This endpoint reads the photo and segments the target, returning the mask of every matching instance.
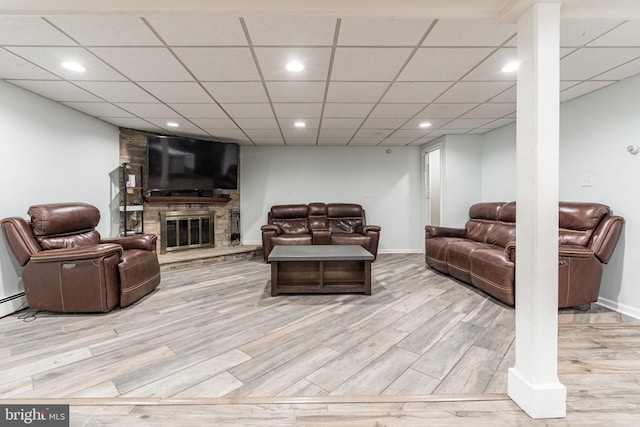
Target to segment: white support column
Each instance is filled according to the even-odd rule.
[[[517,81],[517,146],[516,299],[516,360],[508,375],[508,395],[533,418],[556,418],[566,416],[566,389],[557,378],[558,330],[558,207],[559,167],[559,47],[560,3],[536,3],[518,19],[518,54],[520,65]]]

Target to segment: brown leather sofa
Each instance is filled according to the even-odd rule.
[[[470,284],[509,305],[514,305],[516,288],[515,281],[515,230],[516,208],[515,202],[476,203],[469,210],[469,219],[464,229],[429,226],[425,226],[425,260],[430,267]],[[584,305],[597,301],[602,274],[602,264],[608,263],[619,238],[624,222],[622,217],[612,215],[608,206],[596,203],[559,202],[559,287],[558,304],[560,308]]]
[[[264,259],[266,262],[269,254],[275,245],[333,245],[344,244],[359,245],[374,255],[374,261],[377,256],[380,230],[379,226],[367,225],[365,212],[361,205],[344,203],[312,203],[308,204],[273,205],[268,213],[267,224],[261,227]]]
[[[3,218],[1,225],[9,245],[19,263],[23,267],[22,278],[28,305],[33,309],[60,312],[107,312],[117,306],[125,307],[135,302],[155,289],[160,282],[160,271],[156,250],[157,236],[149,234],[103,239],[95,229],[100,219],[100,211],[95,207],[85,203],[57,203],[31,206],[28,211],[30,222],[20,217]]]

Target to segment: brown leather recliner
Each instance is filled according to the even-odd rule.
[[[268,261],[268,256],[275,245],[359,245],[371,253],[376,260],[381,228],[375,225],[367,225],[365,212],[361,205],[348,203],[327,203],[318,202],[309,204],[281,205],[273,206],[268,214],[268,224],[261,227],[262,232],[263,252],[264,260]]]
[[[135,302],[155,289],[160,282],[160,270],[156,250],[157,236],[151,234],[102,239],[95,229],[100,219],[100,211],[95,207],[85,203],[56,203],[31,206],[28,211],[31,221],[27,222],[24,218],[14,217],[3,219],[1,225],[7,241],[23,270],[22,276],[28,305],[33,309],[60,312],[108,312],[118,305],[125,307]]]

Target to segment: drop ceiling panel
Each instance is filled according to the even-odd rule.
[[[247,140],[247,136],[243,132],[236,128],[237,129],[208,128],[204,129],[214,137],[233,140],[234,139],[243,140]]]
[[[384,140],[379,144],[382,146],[401,146],[408,145],[417,138],[407,137],[398,137],[390,136],[390,137]]]
[[[513,83],[507,82],[461,82],[457,83],[437,100],[440,102],[447,103],[453,103],[458,102],[462,103],[471,102],[475,102],[479,103],[487,101],[513,85]]]
[[[318,17],[264,17],[252,16],[244,18],[245,20],[252,43],[257,46],[332,46],[336,24],[336,19],[332,18]]]
[[[611,70],[601,74],[593,78],[593,80],[622,80],[626,78],[630,77],[636,74],[640,73],[640,59],[635,59]]]
[[[331,53],[331,48],[256,48],[255,51],[262,74],[265,80],[326,80],[328,71]],[[286,69],[286,65],[290,62],[296,60],[303,64],[305,68],[301,71],[297,72],[293,72]]]
[[[204,129],[209,130],[213,129],[220,130],[232,130],[240,132],[238,127],[231,119],[227,118],[201,118],[199,119],[192,119],[191,121],[195,124]]]
[[[219,103],[238,103],[261,102],[269,102],[263,85],[261,82],[202,82],[203,85]]]
[[[448,82],[395,82],[390,88],[381,101],[384,103],[428,103],[434,100],[452,85]]]
[[[227,114],[216,104],[208,102],[210,103],[171,103],[169,106],[179,113],[186,117],[193,118],[228,118]]]
[[[183,118],[182,118],[176,115],[163,118],[158,118],[148,119],[148,121],[170,133],[191,131],[195,130],[199,130],[198,126],[194,124]],[[169,125],[166,124],[170,122],[179,124],[178,128],[167,126]]]
[[[285,145],[284,141],[281,137],[275,138],[271,138],[266,137],[262,138],[256,139],[253,140],[256,146],[283,146]]]
[[[94,102],[99,102],[104,100],[71,83],[64,81],[52,81],[30,80],[10,80],[9,82],[13,84],[24,88],[35,93],[53,100],[63,102],[63,101]]]
[[[283,133],[294,131],[294,132],[312,130],[316,133],[319,127],[320,122],[319,118],[308,118],[301,120],[294,118],[279,118],[279,124],[282,129]],[[295,123],[301,121],[305,123],[305,127],[301,128],[295,127]]]
[[[96,48],[90,49],[93,53],[108,63],[114,68],[132,80],[141,81],[193,81],[194,79],[187,71],[166,48],[157,48]]]
[[[325,139],[330,138],[349,139],[355,132],[351,129],[327,129],[323,127],[320,131],[320,137]]]
[[[461,119],[456,119],[446,124],[439,127],[439,129],[459,129],[468,130],[480,127],[494,120],[491,119],[473,119],[463,118]]]
[[[349,139],[341,138],[319,138],[317,144],[317,145],[322,146],[344,146],[348,143]]]
[[[492,53],[493,49],[485,48],[420,48],[397,79],[400,81],[455,81],[461,78],[481,61]]]
[[[268,103],[256,103],[254,104],[221,104],[221,106],[231,117],[238,118],[273,118],[274,114],[270,104]]]
[[[421,129],[400,129],[392,133],[391,138],[408,138],[412,140],[419,138],[424,136],[430,132],[429,130]]]
[[[390,129],[361,129],[354,135],[354,139],[369,138],[377,138],[379,141],[391,135],[394,131]]]
[[[330,82],[327,95],[327,102],[367,103],[377,102],[390,84],[386,82]]]
[[[570,18],[561,19],[560,36],[560,42],[561,46],[570,47],[581,47],[586,45],[611,30],[620,25],[624,21],[609,19],[592,19]]]
[[[5,79],[22,79],[53,80],[59,80],[59,78],[51,73],[29,62],[6,50],[0,48],[0,78]]]
[[[560,75],[562,80],[587,80],[606,72],[618,66],[640,57],[640,48],[584,48],[578,50],[561,60]]]
[[[263,129],[267,130],[272,129],[278,129],[278,124],[274,118],[261,118],[253,119],[242,118],[238,119],[234,119],[240,128],[245,129]]]
[[[363,123],[362,128],[365,129],[387,129],[394,130],[398,128],[404,124],[408,120],[404,118],[369,118]]]
[[[246,135],[253,139],[273,138],[282,140],[282,134],[279,129],[258,130],[252,129],[245,129],[244,131]]]
[[[446,119],[457,118],[470,110],[480,104],[456,103],[457,104],[438,103],[429,105],[416,116],[417,118],[432,119],[439,119],[441,118]]]
[[[337,129],[350,130],[355,131],[363,122],[363,120],[358,118],[323,118],[322,124],[324,129]]]
[[[154,125],[150,123],[145,120],[136,118],[120,118],[100,117],[100,119],[112,124],[115,126],[152,132],[161,133],[163,132],[163,129]]]
[[[501,118],[503,119],[498,119],[487,123],[477,129],[483,129],[486,131],[504,126],[511,123],[515,122],[515,118]]]
[[[371,18],[346,17],[341,20],[340,30],[338,40],[338,45],[347,46],[413,46],[417,45],[431,24],[433,20],[421,19]]]
[[[509,103],[509,102],[514,103],[516,102],[516,86],[515,84],[502,92],[493,97],[490,101],[492,102]]]
[[[418,130],[423,133],[429,132],[449,122],[453,118],[437,119],[433,119],[415,118],[417,119],[412,119],[407,122],[402,126],[401,130]],[[426,122],[431,123],[431,126],[426,128],[420,128],[419,125]]]
[[[464,78],[465,81],[515,81],[517,77],[517,72],[505,72],[501,71],[503,67],[512,62],[517,62],[517,49],[513,48],[502,48],[493,53],[492,55],[480,64],[468,74]]]
[[[71,46],[78,45],[74,41],[52,26],[40,17],[14,16],[0,16],[0,44],[18,46],[18,45],[43,46]]]
[[[104,102],[95,103],[93,102],[63,102],[64,105],[77,110],[94,117],[114,117],[112,118],[122,117],[129,118],[134,117],[134,115],[110,103]]]
[[[389,81],[395,78],[398,72],[409,57],[413,49],[405,48],[359,48],[337,47],[331,77],[332,80],[343,81]]]
[[[185,47],[173,49],[177,56],[194,75],[198,79],[204,81],[244,81],[259,80],[259,75],[249,48],[235,47],[196,47],[192,48]]]
[[[144,82],[139,85],[145,89],[163,102],[168,103],[210,103],[212,100],[207,93],[196,82]]]
[[[176,114],[172,109],[168,108],[165,104],[157,103],[120,103],[116,105],[125,110],[137,116],[152,118],[158,118],[169,117]]]
[[[517,29],[515,24],[498,24],[489,21],[461,19],[459,20],[445,20],[439,20],[424,42],[422,46],[499,46],[515,35]]]
[[[314,142],[317,137],[318,131],[317,129],[307,128],[297,129],[287,128],[283,128],[283,135],[287,141],[292,140],[298,140],[303,138],[308,139],[314,138]]]
[[[298,138],[285,138],[286,140],[287,145],[294,146],[312,146],[316,145],[317,138],[313,137],[300,137]]]
[[[370,118],[404,118],[406,119],[413,116],[426,106],[423,104],[378,104],[371,113]]]
[[[357,137],[359,138],[354,138],[349,141],[348,145],[353,146],[374,146],[379,144],[382,140],[382,138],[377,138]]]
[[[590,43],[589,46],[607,46],[616,47],[627,46],[631,47],[636,46],[640,46],[640,20],[630,20],[615,28]]]
[[[565,90],[560,93],[560,101],[564,102],[574,98],[578,97],[614,83],[614,81],[586,81],[577,84]]]
[[[99,16],[51,16],[46,19],[79,43],[86,46],[126,46],[131,45],[142,46],[163,45],[160,41],[146,25],[142,19],[132,16],[110,16],[103,15]]]
[[[147,17],[146,20],[151,26],[168,45],[175,46],[247,46],[247,41],[240,22],[240,19],[236,17],[196,16],[157,16],[155,17]]]
[[[86,90],[107,101],[117,103],[121,102],[144,103],[154,103],[158,100],[134,84],[129,82],[77,82],[76,84]]]
[[[268,82],[265,84],[273,102],[289,103],[298,102],[315,103],[322,102],[324,95],[326,83],[322,82]]]
[[[516,110],[516,103],[485,103],[470,111],[462,116],[462,118],[477,119],[487,119],[491,118],[502,117],[514,113]]]
[[[102,61],[83,48],[79,47],[8,47],[7,49],[27,60],[67,80],[91,80],[114,81],[122,81],[127,79],[107,65]],[[67,61],[74,61],[83,65],[87,68],[87,72],[83,73],[76,72],[66,69],[61,64]]]
[[[376,104],[371,103],[325,103],[324,117],[333,117],[356,118],[366,118]]]
[[[273,106],[278,117],[287,118],[303,118],[320,117],[322,109],[322,103],[274,103]]]

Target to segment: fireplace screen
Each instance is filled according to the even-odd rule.
[[[165,253],[170,251],[206,247],[214,247],[214,220],[215,216],[214,212],[208,211],[171,211],[161,213],[161,245],[160,252]]]

